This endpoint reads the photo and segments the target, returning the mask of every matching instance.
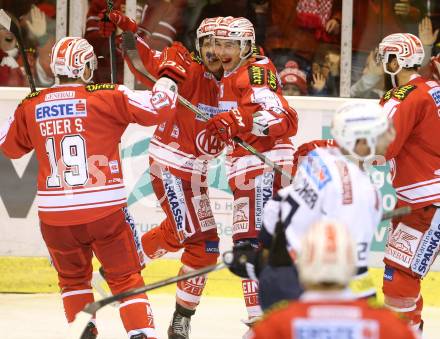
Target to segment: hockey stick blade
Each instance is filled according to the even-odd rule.
[[[383,213],[381,220],[382,221],[390,219],[397,217],[403,216],[411,213],[412,210],[410,206],[405,206]]]
[[[133,33],[128,31],[122,33],[122,45],[124,52],[137,72],[146,77],[149,81],[156,82],[157,80],[154,76],[150,74],[143,64],[136,46],[136,39]],[[235,142],[252,154],[256,156],[264,163],[275,170],[290,181],[292,178],[290,174],[286,172],[277,164],[272,161],[267,157],[249,144],[237,137],[233,137],[233,141]],[[178,95],[178,102],[198,116],[196,117],[201,117],[204,121],[208,121],[210,117],[182,96]]]
[[[86,326],[91,319],[92,316],[100,309],[107,305],[119,300],[162,287],[184,280],[192,278],[215,271],[225,268],[227,266],[222,262],[197,270],[191,271],[182,275],[173,277],[150,284],[124,292],[105,298],[89,304],[75,317],[75,319],[71,325],[70,336],[77,338],[84,339],[84,331]]]

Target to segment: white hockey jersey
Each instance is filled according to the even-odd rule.
[[[292,185],[280,190],[277,195],[266,203],[264,214],[264,229],[262,237],[264,243],[264,233],[270,238],[274,234],[276,225],[281,215],[286,235],[286,239],[289,252],[295,255],[301,251],[301,240],[311,224],[315,223],[323,217],[337,220],[348,226],[357,244],[357,256],[358,280],[367,275],[368,253],[374,233],[381,219],[382,213],[380,193],[371,181],[367,173],[363,171],[354,163],[346,158],[338,148],[318,148],[309,153],[299,166]],[[364,295],[374,294],[371,286],[361,292],[354,286],[354,292]]]

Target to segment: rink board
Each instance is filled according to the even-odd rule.
[[[48,255],[39,231],[35,198],[36,190],[35,183],[37,168],[35,156],[31,153],[21,159],[12,161],[0,156],[0,261],[0,271],[7,262],[10,267],[17,267],[15,261],[17,257],[28,257],[28,259],[19,259],[20,266],[42,268],[37,262]],[[125,182],[127,188],[129,209],[141,234],[158,225],[163,220],[164,215],[155,197],[149,180],[147,154],[149,142],[154,129],[131,124],[122,139],[121,150]],[[298,135],[293,139],[296,145],[309,140],[318,139],[329,136],[329,126],[332,114],[339,105],[350,99],[334,98],[313,98],[291,97],[288,103],[297,110],[299,117]],[[216,219],[218,232],[220,237],[220,251],[223,252],[231,247],[233,205],[225,174],[223,158],[211,164],[209,176],[211,205]],[[9,115],[13,112],[20,99],[26,95],[27,89],[10,88],[0,91],[0,126],[4,123]],[[373,182],[382,190],[384,210],[391,210],[395,202],[395,196],[391,188],[385,166],[372,174]],[[382,223],[376,232],[372,243],[370,263],[372,267],[381,267],[383,248],[386,237],[386,223]],[[0,275],[0,285],[18,286],[16,282],[8,280],[5,275]],[[439,259],[432,269],[440,272]],[[169,254],[166,258],[177,258],[179,254]],[[29,270],[25,270],[23,274],[28,274]],[[40,276],[37,270],[33,274]],[[11,274],[10,279],[15,278]]]

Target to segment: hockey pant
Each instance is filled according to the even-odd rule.
[[[42,235],[46,244],[54,266],[58,273],[59,285],[66,316],[69,323],[73,321],[76,314],[82,310],[86,304],[94,301],[91,285],[92,271],[92,258],[94,253],[105,271],[106,279],[112,293],[116,294],[145,285],[140,273],[141,266],[131,230],[123,209],[121,209],[96,221],[84,224],[71,226],[53,226],[40,222]],[[143,333],[150,338],[156,338],[152,312],[146,294],[142,293],[134,296],[122,299],[119,306],[120,317],[129,336]]]
[[[215,221],[211,209],[207,187],[200,186],[200,181],[194,179],[192,183],[175,176],[162,167],[153,163],[150,167],[151,178],[153,189],[167,218],[157,227],[149,231],[142,236],[142,246],[147,257],[151,259],[159,258],[168,252],[175,252],[184,249],[181,259],[182,265],[178,274],[183,275],[189,271],[216,264],[219,253],[219,240]],[[176,302],[185,308],[194,311],[200,301],[201,295],[205,286],[207,277],[202,276],[182,281],[177,284]]]
[[[414,328],[419,328],[422,322],[421,316],[423,305],[423,300],[420,287],[421,280],[428,272],[431,265],[434,261],[439,252],[440,242],[440,208],[436,206],[432,205],[414,211],[409,215],[393,220],[392,225],[389,231],[384,260],[385,264],[383,283],[384,301],[387,306],[393,310],[402,314]]]
[[[229,180],[229,184],[233,193],[234,202],[233,217],[233,240],[234,244],[244,240],[257,241],[259,233],[262,227],[263,217],[263,210],[266,203],[281,187],[281,182],[286,184],[284,178],[282,182],[280,175],[272,170],[267,170],[254,175],[245,174],[233,177]],[[258,295],[259,295],[258,281],[250,279],[242,279],[242,286],[243,294],[249,319],[261,316],[262,314]]]

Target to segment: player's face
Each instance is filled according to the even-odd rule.
[[[235,69],[241,61],[240,54],[241,50],[240,49],[240,45],[239,41],[233,40],[215,39],[215,53],[220,60],[225,71],[231,71]]]
[[[396,136],[396,132],[394,127],[392,123],[390,123],[390,125],[388,129],[377,138],[376,151],[376,155],[385,156],[388,147],[394,140]]]
[[[207,69],[212,73],[217,76],[221,76],[223,70],[221,62],[215,53],[214,46],[214,39],[207,37],[201,40],[200,52],[202,60]]]

